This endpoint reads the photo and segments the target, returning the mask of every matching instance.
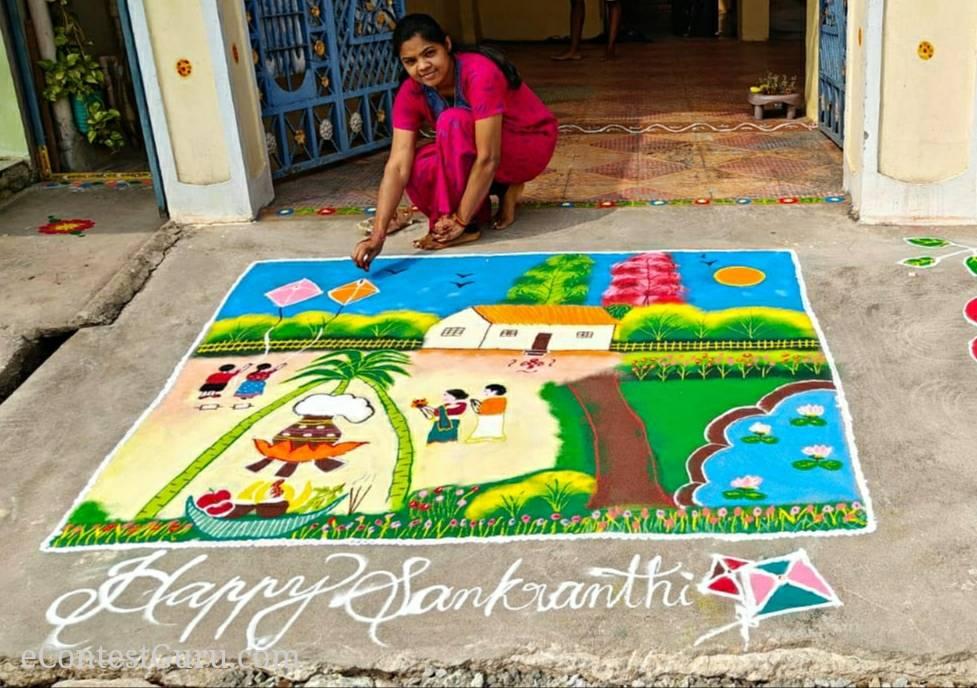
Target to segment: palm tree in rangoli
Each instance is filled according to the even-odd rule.
[[[153,518],[211,464],[256,424],[277,410],[304,395],[326,384],[337,383],[330,393],[334,395],[344,394],[353,381],[361,381],[373,390],[385,411],[398,439],[398,452],[388,499],[393,510],[402,508],[410,487],[414,451],[406,419],[387,392],[394,382],[394,375],[407,375],[404,365],[409,363],[409,357],[401,352],[384,350],[365,353],[355,350],[344,350],[320,356],[290,380],[308,378],[307,382],[243,419],[199,455],[183,470],[146,503],[136,516],[137,520]]]
[[[339,366],[346,380],[362,382],[370,388],[378,399],[397,438],[397,455],[387,499],[389,508],[393,511],[399,511],[404,507],[411,484],[414,450],[407,419],[391,397],[388,390],[394,385],[394,374],[407,376],[407,371],[402,367],[409,363],[409,358],[405,353],[394,351],[380,351],[365,353],[352,350],[342,353],[346,359]],[[296,375],[293,379],[307,378],[329,380],[334,373],[335,363],[332,354],[318,358]]]

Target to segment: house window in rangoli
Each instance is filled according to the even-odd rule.
[[[500,332],[500,337],[514,337],[518,335],[518,331],[513,329],[505,329]]]
[[[578,331],[576,335],[578,339],[586,339],[593,338],[594,334],[593,331]]]
[[[451,337],[462,336],[465,331],[465,327],[448,327],[443,329],[441,335],[445,337]]]

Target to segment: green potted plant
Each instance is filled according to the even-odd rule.
[[[90,143],[102,145],[114,152],[126,145],[120,128],[121,116],[117,110],[105,107],[99,90],[106,79],[99,64],[85,49],[92,43],[87,41],[77,21],[67,9],[67,0],[57,0],[55,4],[60,12],[60,21],[53,31],[56,54],[54,60],[40,60],[39,64],[45,74],[44,97],[52,103],[65,96],[71,100],[75,122],[78,129]]]
[[[763,120],[764,107],[770,105],[782,105],[786,107],[786,115],[789,120],[796,117],[797,108],[803,105],[803,96],[797,89],[797,77],[793,75],[775,74],[768,72],[761,80],[759,84],[751,87],[748,102],[754,106],[754,119]]]

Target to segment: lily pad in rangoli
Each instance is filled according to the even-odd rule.
[[[937,263],[936,259],[930,256],[922,256],[905,259],[900,264],[911,267],[924,268],[928,268],[933,266]]]
[[[911,245],[929,248],[940,248],[948,246],[950,242],[944,239],[933,237],[911,237],[904,240]]]
[[[977,277],[977,255],[972,255],[967,257],[964,263],[973,276]]]

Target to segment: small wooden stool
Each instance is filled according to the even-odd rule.
[[[754,106],[754,119],[758,120],[762,120],[764,116],[764,106],[776,104],[786,106],[786,119],[794,119],[797,115],[797,108],[803,106],[804,102],[802,93],[798,93],[779,95],[773,95],[754,93],[749,93],[748,102]]]

